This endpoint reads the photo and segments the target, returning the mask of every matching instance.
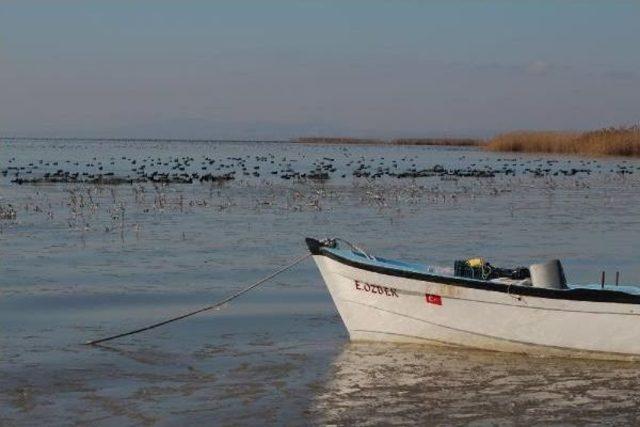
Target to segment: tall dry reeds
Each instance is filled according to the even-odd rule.
[[[491,151],[528,152],[567,154],[577,154],[597,156],[611,155],[616,156],[640,156],[640,126],[608,128],[587,132],[535,131],[520,131],[501,134],[490,140],[485,148]]]

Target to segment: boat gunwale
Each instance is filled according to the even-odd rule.
[[[527,296],[550,299],[604,303],[640,304],[640,295],[635,295],[621,291],[588,289],[589,288],[555,289],[544,288],[529,286],[522,286],[515,284],[507,284],[450,276],[446,276],[425,272],[420,272],[387,266],[375,265],[350,259],[336,253],[316,239],[306,238],[308,248],[312,255],[320,255],[325,256],[343,264],[366,271],[398,277],[460,287],[503,293],[520,296]]]

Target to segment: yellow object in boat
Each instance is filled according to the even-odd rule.
[[[475,258],[473,258],[466,260],[467,265],[470,267],[480,267],[484,265],[485,264],[485,260],[483,258],[479,257]]]

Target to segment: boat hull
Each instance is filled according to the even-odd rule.
[[[315,254],[314,258],[332,298],[352,340],[401,342],[470,347],[485,350],[555,356],[620,360],[640,360],[640,304],[588,301],[540,297],[443,283],[437,279],[421,280],[360,268],[322,254]]]

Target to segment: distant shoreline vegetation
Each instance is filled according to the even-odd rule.
[[[589,156],[617,156],[640,157],[640,124],[631,126],[612,127],[589,131],[516,131],[503,133],[489,139],[471,138],[403,138],[389,139],[321,136],[311,136],[277,140],[245,139],[205,139],[171,138],[104,138],[50,137],[0,136],[0,140],[60,141],[128,142],[249,142],[317,144],[352,145],[385,145],[475,147],[488,151],[503,152],[566,154]]]
[[[617,156],[640,157],[640,125],[613,127],[581,132],[561,131],[515,131],[500,134],[487,140],[470,138],[402,138],[389,140],[366,138],[334,137],[305,137],[294,139],[293,142],[311,144],[365,144],[398,145],[449,146],[479,147],[487,151],[506,152],[565,154],[591,156]]]
[[[502,152],[569,154],[595,156],[629,156],[640,157],[640,125],[633,126],[605,128],[593,131],[579,132],[553,131],[520,131],[504,133],[492,138],[484,148],[489,151]]]
[[[419,145],[442,146],[478,146],[484,143],[482,139],[462,138],[402,138],[389,140],[368,138],[334,137],[302,137],[291,140],[296,143],[309,144],[349,144],[388,145]]]

